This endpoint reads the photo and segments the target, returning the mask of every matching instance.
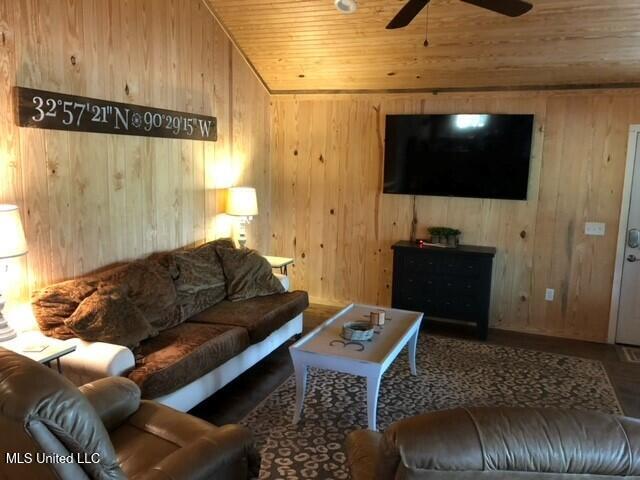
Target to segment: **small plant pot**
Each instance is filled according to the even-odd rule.
[[[447,240],[446,236],[440,235],[433,235],[432,238],[431,243],[436,244],[446,245],[447,244]]]
[[[458,247],[459,243],[459,236],[457,235],[453,235],[446,237],[446,244],[451,247]]]

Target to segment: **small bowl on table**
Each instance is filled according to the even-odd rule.
[[[370,322],[358,321],[353,322],[348,322],[343,325],[342,330],[342,336],[345,340],[352,341],[370,341],[373,337],[374,333],[374,329]]]

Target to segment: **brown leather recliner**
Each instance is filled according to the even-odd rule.
[[[0,478],[84,480],[89,479],[172,479],[219,479],[244,480],[258,475],[259,458],[253,446],[252,436],[246,428],[238,425],[229,425],[219,428],[204,421],[153,402],[141,401],[139,388],[130,380],[118,377],[106,378],[77,388],[55,371],[13,352],[0,347]]]
[[[352,432],[347,438],[347,454],[353,480],[419,480],[443,479],[452,480],[491,479],[540,479],[578,480],[611,478],[622,479],[640,479],[640,420],[592,412],[552,409],[476,408],[433,412],[400,421],[392,425],[382,434],[364,430]]]

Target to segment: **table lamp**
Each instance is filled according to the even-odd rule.
[[[17,205],[12,205],[0,204],[0,276],[4,276],[8,270],[9,265],[6,260],[27,254],[27,245]],[[0,290],[0,343],[16,337],[16,333],[9,325],[2,315],[2,311],[5,305],[5,301]]]
[[[258,215],[257,197],[255,188],[249,187],[232,187],[228,189],[227,205],[226,214],[239,217],[239,235],[238,242],[241,247],[245,247],[247,239],[246,236],[246,225],[251,222],[253,216]]]

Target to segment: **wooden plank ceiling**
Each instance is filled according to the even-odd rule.
[[[333,7],[333,0],[207,0],[217,16],[273,93],[298,91],[474,89],[628,84],[640,82],[640,0],[531,0],[535,8],[525,16],[514,19],[502,16],[456,0],[432,0],[428,11],[430,47],[424,48],[426,14],[424,10],[407,28],[387,31],[385,26],[403,4],[404,0],[358,0],[359,10],[353,15],[342,15]]]

